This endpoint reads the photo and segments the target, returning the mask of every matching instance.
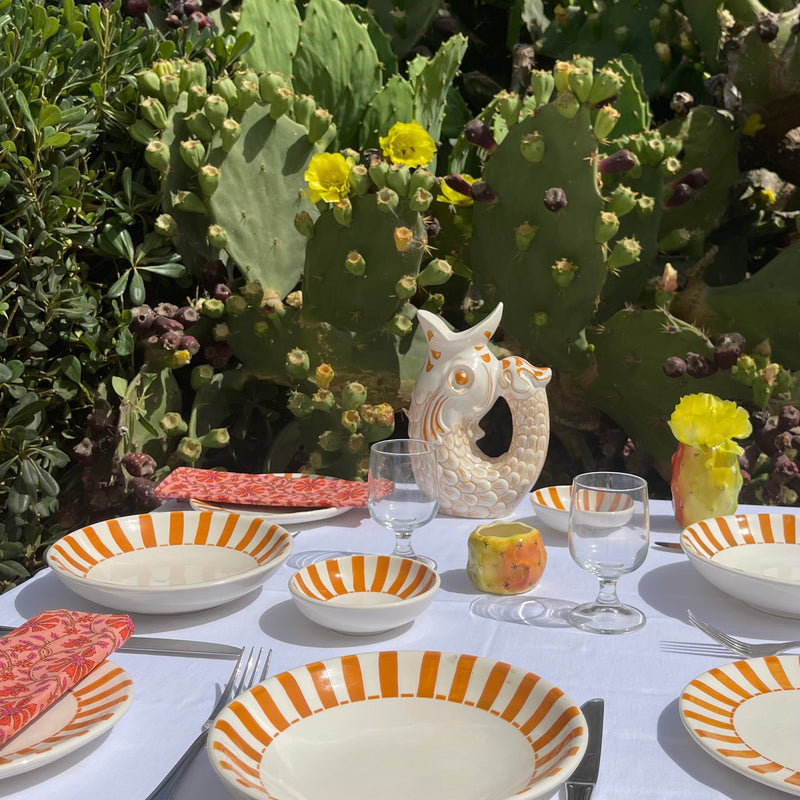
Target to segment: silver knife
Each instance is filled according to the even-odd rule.
[[[585,702],[580,708],[587,720],[588,732],[588,743],[587,748],[579,764],[566,783],[566,792],[567,800],[588,800],[591,796],[596,783],[599,770],[602,740],[604,711],[604,699],[596,698]]]
[[[165,638],[135,636],[128,639],[119,649],[128,652],[155,654],[159,653],[172,655],[215,656],[234,656],[238,658],[242,651],[242,648],[224,644]],[[16,628],[8,626],[0,626],[0,636],[10,633]]]

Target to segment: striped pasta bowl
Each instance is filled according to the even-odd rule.
[[[354,555],[330,559],[308,565],[293,575],[289,582],[290,593],[299,611],[310,620],[322,626],[341,633],[366,635],[388,631],[411,622],[429,606],[440,585],[440,579],[436,571],[422,563],[411,559],[384,555]]]
[[[260,586],[292,552],[293,538],[284,528],[260,519],[219,512],[172,511],[115,518],[93,524],[66,535],[47,549],[46,562],[62,582],[75,593],[102,606],[123,611],[153,614],[184,613],[215,607],[239,598]]]
[[[700,521],[685,528],[681,535],[681,545],[691,563],[701,575],[720,590],[758,610],[785,617],[800,618],[800,515],[788,513],[758,513],[716,517]]]
[[[577,766],[587,746],[587,722],[574,701],[546,679],[513,665],[478,656],[434,651],[384,651],[342,656],[310,664],[273,676],[235,699],[219,714],[210,731],[207,746],[213,768],[235,797],[262,800],[393,800],[399,797],[440,800],[536,800],[553,796]]]

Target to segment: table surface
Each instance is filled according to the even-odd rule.
[[[614,637],[587,633],[568,626],[558,614],[569,606],[595,597],[597,579],[578,568],[569,555],[566,536],[539,523],[526,500],[511,517],[536,525],[542,532],[548,554],[547,570],[531,592],[506,599],[478,592],[466,577],[467,536],[482,520],[439,517],[413,535],[416,550],[437,559],[442,583],[432,606],[414,622],[390,633],[362,637],[338,634],[317,626],[301,615],[290,598],[287,583],[293,571],[315,557],[331,551],[389,553],[394,538],[359,509],[316,523],[288,527],[296,533],[293,555],[258,589],[237,601],[210,610],[182,615],[133,615],[137,635],[156,635],[273,648],[271,674],[332,656],[379,650],[441,650],[485,656],[521,667],[551,680],[579,704],[592,697],[605,698],[605,729],[600,776],[592,800],[715,800],[784,800],[790,795],[750,780],[716,761],[691,740],[678,715],[678,699],[687,682],[711,668],[736,659],[710,649],[708,638],[687,622],[687,608],[732,634],[754,640],[800,639],[800,620],[777,617],[753,609],[715,589],[696,572],[682,553],[651,548],[643,567],[619,580],[619,598],[644,610],[648,623],[639,631]],[[68,756],[30,772],[0,780],[0,797],[34,800],[143,800],[197,734],[233,666],[232,660],[116,652],[111,659],[130,673],[136,687],[133,705],[112,730]],[[0,623],[14,626],[46,609],[104,610],[68,591],[48,568],[0,598]],[[174,797],[178,800],[219,800],[230,796],[203,753],[196,758]],[[651,540],[678,540],[679,530],[667,501],[651,501]],[[766,510],[742,505],[740,513]]]

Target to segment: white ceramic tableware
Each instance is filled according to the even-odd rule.
[[[568,529],[570,497],[572,489],[571,485],[560,485],[537,489],[530,494],[530,501],[538,519],[543,523],[554,530],[563,533],[567,533]]]
[[[285,529],[265,521],[221,512],[171,511],[116,518],[84,527],[61,538],[47,551],[47,563],[66,586],[83,597],[104,606],[122,611],[158,614],[189,612],[218,606],[238,598],[259,586],[291,553],[294,539]]]
[[[235,797],[262,800],[395,800],[399,797],[432,800],[536,800],[553,796],[574,770],[587,746],[586,720],[574,701],[545,679],[509,664],[475,656],[433,651],[391,651],[347,655],[314,663],[274,676],[235,699],[218,716],[209,734],[208,751],[213,768]]]
[[[784,655],[736,661],[714,668],[696,678],[685,687],[679,701],[679,712],[686,729],[699,746],[724,765],[753,780],[800,797],[800,655]]]
[[[440,579],[437,573],[426,565],[411,559],[380,555],[352,555],[310,564],[294,574],[289,582],[289,590],[298,609],[310,620],[329,629],[348,634],[372,634],[393,629],[412,621],[429,606],[440,584]]]
[[[800,516],[788,513],[760,513],[719,517],[703,520],[687,527],[681,534],[681,544],[691,563],[703,577],[723,592],[761,611],[787,617],[800,618]]]
[[[236,514],[247,517],[256,517],[272,523],[283,525],[300,524],[307,522],[314,522],[340,515],[352,509],[333,507],[311,508],[300,508],[265,506],[207,502],[200,500],[192,499],[188,502],[197,511],[213,511]]]
[[[0,779],[23,773],[58,759],[84,746],[113,727],[129,708],[134,696],[133,683],[129,674],[111,662],[104,661],[68,692],[8,741],[0,749]]]

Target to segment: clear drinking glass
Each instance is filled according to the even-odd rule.
[[[368,507],[372,519],[384,527],[394,531],[397,540],[392,555],[415,559],[435,569],[436,565],[432,559],[417,555],[411,545],[411,536],[414,530],[430,522],[436,515],[439,503],[438,465],[435,445],[422,440],[408,439],[394,439],[378,442],[372,445],[370,452],[368,486]]]
[[[610,634],[627,633],[645,625],[645,615],[636,608],[622,604],[617,597],[616,584],[620,576],[638,569],[645,560],[649,543],[649,515],[647,482],[642,478],[632,474],[609,472],[594,472],[580,475],[573,479],[569,521],[569,549],[572,557],[580,567],[596,575],[600,583],[598,596],[594,601],[577,606],[568,613],[568,620],[576,627],[593,632]]]

